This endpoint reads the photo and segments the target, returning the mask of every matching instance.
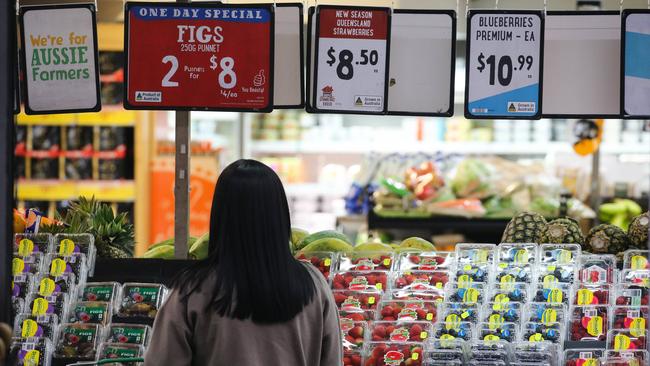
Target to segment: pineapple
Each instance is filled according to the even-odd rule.
[[[629,226],[628,231],[628,237],[630,240],[632,247],[640,249],[646,249],[648,246],[648,239],[650,227],[650,212],[646,212],[634,218]]]
[[[585,240],[585,250],[586,250],[592,253],[599,254],[607,253],[616,255],[617,254],[623,252],[628,249],[630,242],[625,232],[620,228],[616,226],[608,224],[601,224],[591,229]]]
[[[97,201],[93,198],[89,199],[80,196],[77,201],[71,203],[64,216],[56,217],[65,224],[63,225],[49,225],[43,226],[40,231],[50,233],[67,233],[71,234],[80,233],[91,233],[95,238],[95,243],[99,257],[116,258],[125,258],[132,257],[134,245],[134,227],[128,220],[127,213],[122,213],[115,215],[112,209],[109,205]]]
[[[530,212],[522,212],[513,217],[506,227],[501,240],[502,243],[538,243],[543,229],[547,223],[544,217],[538,213]]]
[[[540,243],[569,244],[578,244],[582,245],[584,241],[584,237],[577,221],[571,218],[559,218],[549,222],[542,231],[540,238]]]

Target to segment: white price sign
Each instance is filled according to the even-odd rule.
[[[623,50],[623,86],[622,90],[623,94],[623,113],[626,117],[635,118],[650,118],[650,61],[650,16],[650,10],[640,9],[628,9],[623,12],[623,40],[622,44]]]
[[[542,11],[518,11],[476,10],[469,13],[467,23],[467,55],[465,105],[465,114],[467,118],[495,118],[534,119],[541,117],[541,83],[543,32],[543,22]]]
[[[30,114],[41,114],[71,112],[86,112],[99,111],[101,107],[97,53],[96,19],[93,4],[73,4],[71,5],[62,5],[22,7],[20,11],[23,46],[21,54],[23,68],[25,76],[25,113]]]
[[[315,107],[317,111],[360,113],[382,113],[386,111],[387,80],[387,70],[390,30],[390,9],[332,6],[318,6],[316,15],[315,78],[313,94],[315,98]]]

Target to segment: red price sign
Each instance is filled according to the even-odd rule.
[[[125,109],[246,111],[269,112],[273,107],[273,50],[274,18],[272,5],[175,4],[165,3],[126,3],[126,48],[127,56]]]

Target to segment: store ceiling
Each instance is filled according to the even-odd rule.
[[[433,9],[457,9],[457,0],[335,0],[319,0],[317,4],[333,4],[387,6],[395,5],[395,7]],[[469,0],[470,8],[494,8],[497,1],[500,9],[543,9],[544,0]],[[98,0],[98,22],[123,22],[123,0]],[[575,10],[577,0],[547,0],[547,10]],[[20,5],[32,5],[74,3],[87,3],[87,0],[19,0]],[[647,0],[625,0],[623,3],[625,8],[645,8],[648,4]],[[619,10],[619,0],[603,0],[603,8],[609,10]],[[239,3],[272,2],[268,0],[257,1],[253,0],[230,0],[226,3]],[[465,0],[458,0],[458,7],[461,15],[465,10]],[[464,29],[464,22],[460,16],[458,29]],[[314,5],[317,1],[311,0],[303,3]],[[279,0],[276,2],[296,2],[296,0]]]

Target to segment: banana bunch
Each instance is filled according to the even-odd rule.
[[[174,237],[155,244],[153,245],[144,253],[143,258],[154,259],[174,259],[174,254],[175,244]],[[209,234],[207,233],[199,237],[190,237],[189,242],[189,253],[191,259],[204,259],[208,257],[209,241]]]
[[[599,217],[601,221],[617,226],[624,230],[627,230],[634,217],[640,215],[643,209],[634,201],[627,199],[615,199],[614,202],[602,204],[599,209]]]

